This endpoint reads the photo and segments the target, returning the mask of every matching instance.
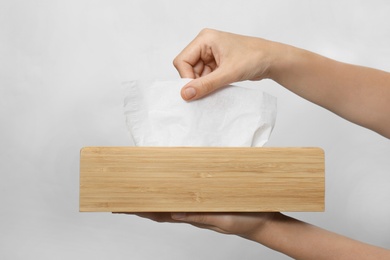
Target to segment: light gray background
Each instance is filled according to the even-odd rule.
[[[386,1],[298,1],[282,0],[272,1],[200,0],[196,1],[90,0],[47,1],[3,0],[0,4],[0,158],[0,259],[289,259],[285,256],[254,243],[232,236],[226,236],[185,225],[159,224],[132,216],[113,215],[109,213],[78,213],[79,149],[85,145],[130,145],[122,111],[122,91],[120,83],[125,80],[148,76],[177,79],[178,75],[172,64],[172,60],[202,28],[207,27],[266,38],[291,44],[346,62],[390,70],[390,4]],[[271,81],[241,83],[261,88],[278,97],[279,111],[276,126],[268,146],[321,146],[326,152],[326,213],[296,213],[291,215],[330,230],[370,243],[390,248],[390,141],[370,131],[350,123],[296,96]]]

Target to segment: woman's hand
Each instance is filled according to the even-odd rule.
[[[191,78],[195,79],[184,86],[181,92],[183,99],[188,100],[198,99],[217,89],[230,83],[247,80],[260,80],[268,77],[269,71],[273,62],[280,55],[282,55],[287,46],[258,38],[244,36],[208,29],[204,29],[198,35],[174,60],[174,65],[182,78]]]
[[[249,239],[253,239],[255,234],[259,235],[264,226],[271,220],[272,220],[277,213],[139,213],[138,216],[150,219],[159,222],[189,223],[197,227],[208,229],[225,234],[234,234]]]

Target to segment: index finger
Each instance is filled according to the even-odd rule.
[[[190,78],[195,79],[195,73],[194,68],[197,63],[202,59],[202,50],[201,41],[199,40],[199,36],[198,36],[184,48],[174,60],[173,63],[182,78]]]
[[[175,67],[179,73],[181,78],[189,78],[194,79],[195,77],[195,75],[193,65],[192,65],[187,62],[183,60],[177,60],[177,58],[176,57],[173,63]]]

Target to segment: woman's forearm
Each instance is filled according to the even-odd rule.
[[[283,58],[276,59],[272,65],[270,71],[270,78],[282,85],[286,88],[304,98],[329,110],[352,122],[373,130],[390,139],[390,73],[374,69],[338,62],[314,53],[287,45],[281,45],[281,50],[280,54]]]
[[[255,231],[247,237],[268,247],[297,259],[315,259],[319,260],[324,259],[328,260],[333,259],[352,259],[356,260],[363,259],[367,260],[372,259],[378,260],[385,259],[390,259],[390,251],[385,249],[362,243],[348,238],[322,229],[289,217],[279,213],[275,213],[275,217],[268,221],[266,225],[262,226],[261,229]]]

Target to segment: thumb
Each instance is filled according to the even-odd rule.
[[[187,101],[194,100],[201,98],[218,89],[232,82],[228,81],[228,77],[224,77],[222,74],[217,71],[211,73],[193,80],[188,83],[182,88],[181,93],[182,98]]]

